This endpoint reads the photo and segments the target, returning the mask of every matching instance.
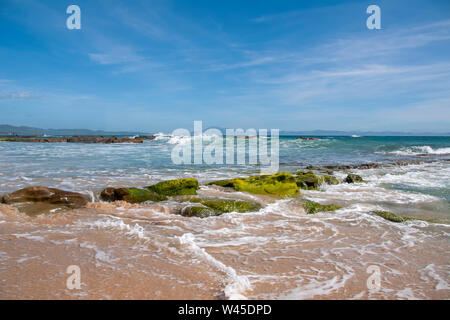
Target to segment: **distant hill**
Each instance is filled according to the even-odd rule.
[[[382,131],[378,132],[372,131],[346,131],[324,130],[314,130],[312,131],[280,131],[280,135],[292,135],[299,136],[303,135],[308,136],[350,136],[354,135],[363,136],[450,136],[450,132],[441,133],[431,132],[411,132],[389,131]]]
[[[450,136],[450,132],[441,133],[431,132],[411,132],[389,131],[381,131],[377,132],[373,131],[348,131],[326,130],[295,131],[280,130],[279,135],[282,136],[350,136],[354,135],[363,136]],[[206,129],[217,129],[223,133],[221,134],[225,134],[226,130],[225,128],[217,127],[210,127]],[[270,130],[268,130],[268,134],[270,134]]]
[[[94,130],[84,129],[45,129],[32,127],[22,126],[0,125],[0,136],[13,135],[20,135],[27,136],[34,135],[41,136],[46,135],[51,136],[98,135],[109,136],[114,135],[118,136],[123,135],[131,136],[136,135],[148,135],[148,132],[144,132],[130,131],[130,132]],[[292,131],[280,130],[280,135],[285,136],[349,136],[353,135],[364,136],[450,136],[450,132],[443,133],[423,132],[409,132],[387,131],[373,132],[375,131],[346,131],[324,130],[300,131]],[[218,127],[211,127],[206,129],[214,128],[220,130],[224,135],[227,129]]]
[[[29,136],[31,135],[44,136],[42,135],[55,136],[71,136],[78,135],[82,136],[91,135],[101,135],[105,136],[116,135],[145,135],[149,133],[137,132],[122,132],[118,131],[112,132],[99,130],[79,129],[45,129],[32,127],[22,126],[0,125],[0,136],[13,135]]]

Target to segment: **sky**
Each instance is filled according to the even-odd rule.
[[[450,132],[450,0],[366,1],[204,0],[129,0],[125,1],[111,0],[0,0],[0,124],[33,126],[43,128],[82,128],[118,131],[170,132],[178,127],[193,130],[193,120],[202,120],[204,127],[243,128],[294,130],[424,131]],[[68,5],[77,4],[81,10],[81,30],[69,30],[66,25]],[[368,5],[379,5],[381,12],[381,29],[367,29]]]

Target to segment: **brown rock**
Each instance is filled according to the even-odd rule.
[[[16,191],[8,194],[3,197],[2,202],[6,204],[10,204],[30,202],[42,202],[50,204],[72,208],[78,208],[83,207],[87,204],[88,200],[87,196],[78,193],[66,191],[61,190],[53,188],[49,188],[41,186],[34,186],[21,189]]]

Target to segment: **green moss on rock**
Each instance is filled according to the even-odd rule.
[[[297,171],[295,175],[295,180],[298,187],[302,189],[311,190],[317,190],[323,180],[312,172],[310,171],[305,172],[303,171]]]
[[[115,201],[125,201],[131,203],[141,203],[147,201],[152,201],[157,202],[167,200],[167,197],[144,189],[130,188],[106,188],[101,192],[100,196],[101,200],[110,202]]]
[[[198,180],[191,178],[187,179],[180,179],[164,181],[150,186],[146,187],[146,189],[157,194],[165,196],[191,195],[196,195],[199,187]]]
[[[188,206],[190,207],[186,207],[181,210],[181,215],[187,217],[196,217],[203,218],[220,215],[222,212],[211,209],[211,208],[199,206]]]
[[[331,175],[326,175],[320,176],[315,174],[311,171],[297,171],[295,174],[295,179],[297,184],[299,188],[307,190],[318,190],[319,186],[325,183],[333,185],[340,183],[337,178]]]
[[[331,175],[325,175],[321,178],[323,178],[323,182],[324,182],[330,185],[335,185],[339,184],[339,181],[335,176]]]
[[[348,174],[346,178],[343,180],[347,183],[361,183],[365,181],[361,178],[361,176],[354,174]]]
[[[307,214],[314,214],[318,212],[327,211],[334,211],[340,209],[341,207],[337,205],[332,204],[330,205],[323,205],[319,203],[309,200],[304,199],[304,203],[303,206]]]
[[[215,181],[209,184],[218,185],[224,187],[230,187],[238,191],[246,192],[254,194],[269,195],[284,198],[297,196],[299,192],[295,179],[290,173],[278,173],[273,175],[265,175],[253,176],[246,178],[238,178],[227,180]]]
[[[190,202],[199,203],[214,210],[218,211],[222,213],[231,212],[247,212],[260,210],[261,206],[257,204],[245,201],[238,200],[216,199],[200,199],[197,198],[189,200]]]
[[[373,211],[373,213],[387,220],[398,223],[410,220],[414,220],[413,219],[397,215],[393,213],[386,211]]]
[[[123,200],[124,200],[131,203],[139,203],[147,201],[152,201],[157,202],[167,200],[167,197],[158,194],[144,189],[130,188],[126,189],[128,190],[129,194],[124,197]]]

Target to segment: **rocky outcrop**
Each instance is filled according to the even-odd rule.
[[[307,172],[301,171],[297,171],[295,175],[295,180],[298,187],[303,189],[310,190],[317,190],[319,186],[321,183],[321,179],[312,172],[311,171]]]
[[[196,195],[199,187],[199,184],[197,180],[192,178],[186,179],[179,179],[164,181],[144,188],[150,191],[163,196],[169,196],[192,195]]]
[[[184,207],[179,214],[189,217],[194,217],[192,216],[203,218],[211,216],[218,216],[224,213],[233,212],[241,212],[239,213],[255,211],[259,210],[262,207],[258,204],[240,200],[220,199],[207,199],[193,198],[188,201],[199,205],[197,205]]]
[[[125,201],[131,203],[140,203],[144,202],[149,201],[157,202],[167,200],[167,197],[158,194],[144,189],[132,188],[112,188],[110,187],[103,190],[100,195],[100,200],[109,202],[120,201]]]
[[[373,213],[387,220],[398,223],[403,222],[408,220],[412,220],[411,218],[403,217],[387,211],[373,211]]]
[[[7,194],[2,197],[2,202],[6,204],[18,207],[20,211],[32,214],[38,214],[46,212],[51,212],[51,210],[67,208],[74,209],[84,207],[90,199],[85,195],[78,193],[40,186],[32,186]]]
[[[318,212],[327,211],[334,211],[340,209],[341,207],[337,205],[332,204],[328,205],[323,205],[319,203],[309,200],[305,199],[303,205],[304,208],[307,214],[314,214]]]
[[[365,181],[358,175],[349,173],[351,174],[346,175],[348,176],[344,179],[344,182],[349,183],[361,183]]]
[[[272,175],[265,175],[253,176],[246,178],[238,178],[226,180],[221,180],[212,182],[209,184],[232,188],[237,191],[247,192],[249,193],[267,195],[279,197],[281,198],[298,196],[299,192],[294,176],[288,173],[280,173]]]
[[[339,180],[335,177],[331,175],[326,175],[320,176],[315,174],[311,171],[304,171],[300,170],[295,173],[295,179],[298,187],[302,189],[309,190],[318,190],[319,186],[325,183],[333,185],[339,184]]]
[[[100,200],[110,202],[117,201],[125,201],[131,203],[140,203],[148,201],[157,202],[167,200],[170,196],[197,195],[196,191],[199,187],[198,181],[195,179],[178,179],[174,180],[165,181],[149,186],[142,188],[113,188],[109,187],[103,190],[100,195]]]
[[[17,142],[47,143],[67,142],[68,143],[99,143],[103,144],[122,143],[143,143],[144,140],[151,140],[155,139],[155,136],[141,136],[131,138],[127,137],[119,138],[115,136],[108,137],[100,136],[73,136],[71,137],[64,137],[42,138],[8,138],[2,139],[2,141]]]
[[[296,137],[297,140],[322,140],[321,138],[313,137]]]

